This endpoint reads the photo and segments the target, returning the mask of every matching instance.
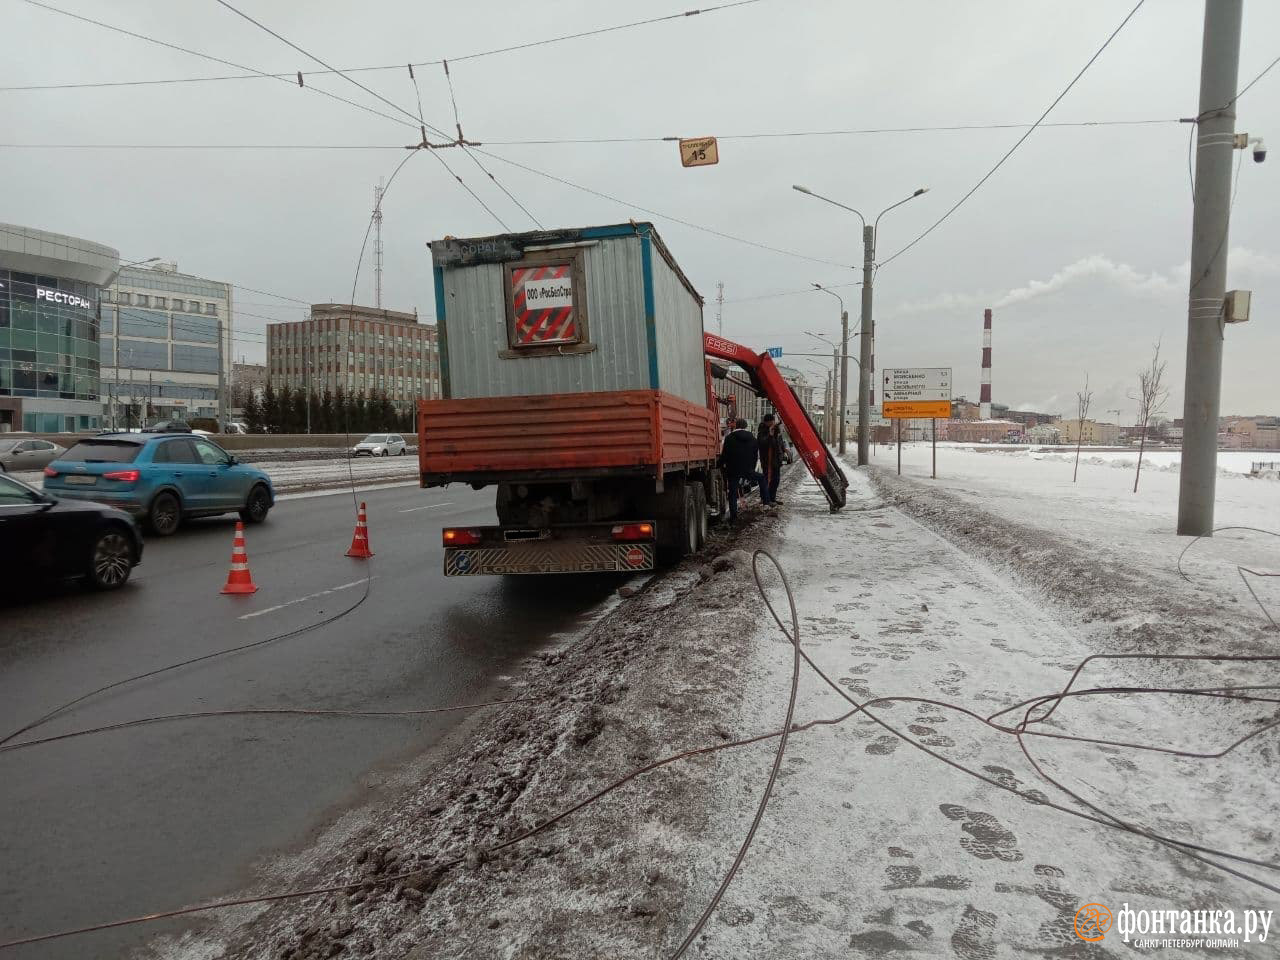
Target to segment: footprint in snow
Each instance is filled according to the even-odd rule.
[[[1017,847],[1017,837],[1000,823],[993,815],[980,811],[971,811],[955,804],[941,804],[939,809],[948,819],[961,822],[961,829],[967,835],[960,838],[960,846],[973,856],[982,860],[996,859],[1005,862],[1019,862],[1025,857]]]

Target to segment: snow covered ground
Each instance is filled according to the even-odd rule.
[[[1025,447],[988,450],[938,446],[937,480],[930,479],[931,453],[928,444],[903,445],[903,478],[924,484],[915,491],[938,490],[964,503],[1077,546],[1122,574],[1139,573],[1171,596],[1194,597],[1206,607],[1220,603],[1248,606],[1252,614],[1262,618],[1236,567],[1265,571],[1280,571],[1280,532],[1280,484],[1273,479],[1246,477],[1247,459],[1261,454],[1219,453],[1215,526],[1251,527],[1271,533],[1229,529],[1189,547],[1190,540],[1175,536],[1179,475],[1168,459],[1177,453],[1163,453],[1164,467],[1150,470],[1145,457],[1137,494],[1133,492],[1134,471],[1121,454],[1082,456],[1077,482],[1072,481],[1074,455],[1038,453]],[[1254,591],[1263,598],[1275,619],[1280,621],[1280,578],[1261,578],[1246,574]],[[896,470],[896,451],[881,447],[872,463],[883,471]],[[1178,556],[1187,550],[1181,566],[1189,581],[1178,574]]]
[[[1099,808],[1156,832],[1274,863],[1280,858],[1280,838],[1275,831],[1277,739],[1274,729],[1218,762],[1028,736],[1026,756],[1015,740],[951,709],[925,703],[889,702],[871,712],[909,737],[994,782],[984,782],[945,765],[862,716],[800,733],[789,743],[780,781],[748,858],[711,925],[700,955],[717,958],[890,956],[904,951],[977,960],[1024,955],[1119,956],[1125,946],[1113,932],[1100,944],[1085,944],[1073,931],[1074,912],[1087,903],[1160,909],[1274,907],[1277,895],[1142,838],[1078,819],[1026,798],[1043,798],[1091,814],[1039,776],[1030,761]],[[993,535],[1001,516],[1067,535],[1064,547],[1024,538],[1023,547],[1068,563],[1073,545],[1099,538],[1124,551],[1135,537],[1148,564],[1171,538],[1165,490],[1157,481],[1137,501],[1123,501],[1124,477],[1108,467],[1082,467],[1081,485],[1070,485],[1070,465],[1024,457],[955,451],[938,462],[954,500],[854,473],[847,510],[832,516],[811,483],[790,494],[784,531],[772,547],[796,590],[803,647],[854,700],[899,696],[939,699],[985,715],[1064,686],[1078,662],[1090,654],[1130,648],[1125,629],[1143,637],[1150,653],[1246,650],[1259,635],[1256,610],[1235,612],[1221,595],[1212,614],[1231,620],[1211,636],[1182,634],[1179,609],[1149,587],[1144,610],[1131,593],[1148,581],[1124,580],[1102,610],[1088,595],[1107,586],[1070,566],[1065,574],[1084,594],[1076,608],[1037,584],[1035,563],[1021,576],[954,541],[890,503],[916,497],[972,529],[977,543]],[[1273,705],[1148,696],[1070,700],[1048,726],[1049,731],[1203,751],[1217,750],[1276,715]],[[773,755],[770,747],[720,755],[718,821],[697,854],[727,866],[752,814]],[[781,725],[793,656],[786,640],[770,621],[754,637],[755,669],[742,702],[739,734]],[[1083,686],[1155,684],[1190,686],[1280,682],[1277,666],[1157,666],[1096,661],[1082,677]],[[1231,519],[1274,519],[1275,486],[1241,480],[1229,491]],[[841,715],[849,705],[806,669],[801,678],[798,722]],[[904,474],[928,477],[927,448],[904,452]],[[1272,942],[1240,944],[1242,955],[1274,956]],[[1248,866],[1243,870],[1275,883],[1274,871]],[[707,887],[690,895],[696,906],[711,894]]]

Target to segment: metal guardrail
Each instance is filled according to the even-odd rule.
[[[1259,475],[1265,471],[1275,471],[1280,472],[1280,461],[1265,461],[1261,462],[1251,462],[1251,475]]]

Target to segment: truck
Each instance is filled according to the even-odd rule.
[[[469,239],[446,238],[431,243],[442,398],[419,400],[417,424],[420,485],[425,488],[464,482],[477,490],[494,487],[497,525],[443,528],[444,574],[450,576],[645,571],[702,550],[711,524],[727,515],[727,493],[718,463],[723,419],[714,383],[729,373],[707,356],[741,366],[753,389],[773,402],[809,471],[818,470],[833,510],[843,505],[845,481],[799,402],[768,357],[704,333],[703,301],[650,222],[505,234]]]

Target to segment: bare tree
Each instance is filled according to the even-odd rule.
[[[1078,466],[1083,433],[1083,424],[1088,415],[1092,394],[1088,387],[1088,375],[1086,372],[1086,378],[1083,390],[1077,392],[1077,445],[1075,463],[1073,474],[1073,483],[1076,482],[1078,474]]]
[[[1166,361],[1160,360],[1160,341],[1156,342],[1149,366],[1138,371],[1139,391],[1137,397],[1130,397],[1138,401],[1138,416],[1141,428],[1139,456],[1135,475],[1134,493],[1138,489],[1141,467],[1149,423],[1160,414],[1169,392],[1164,383]]]

